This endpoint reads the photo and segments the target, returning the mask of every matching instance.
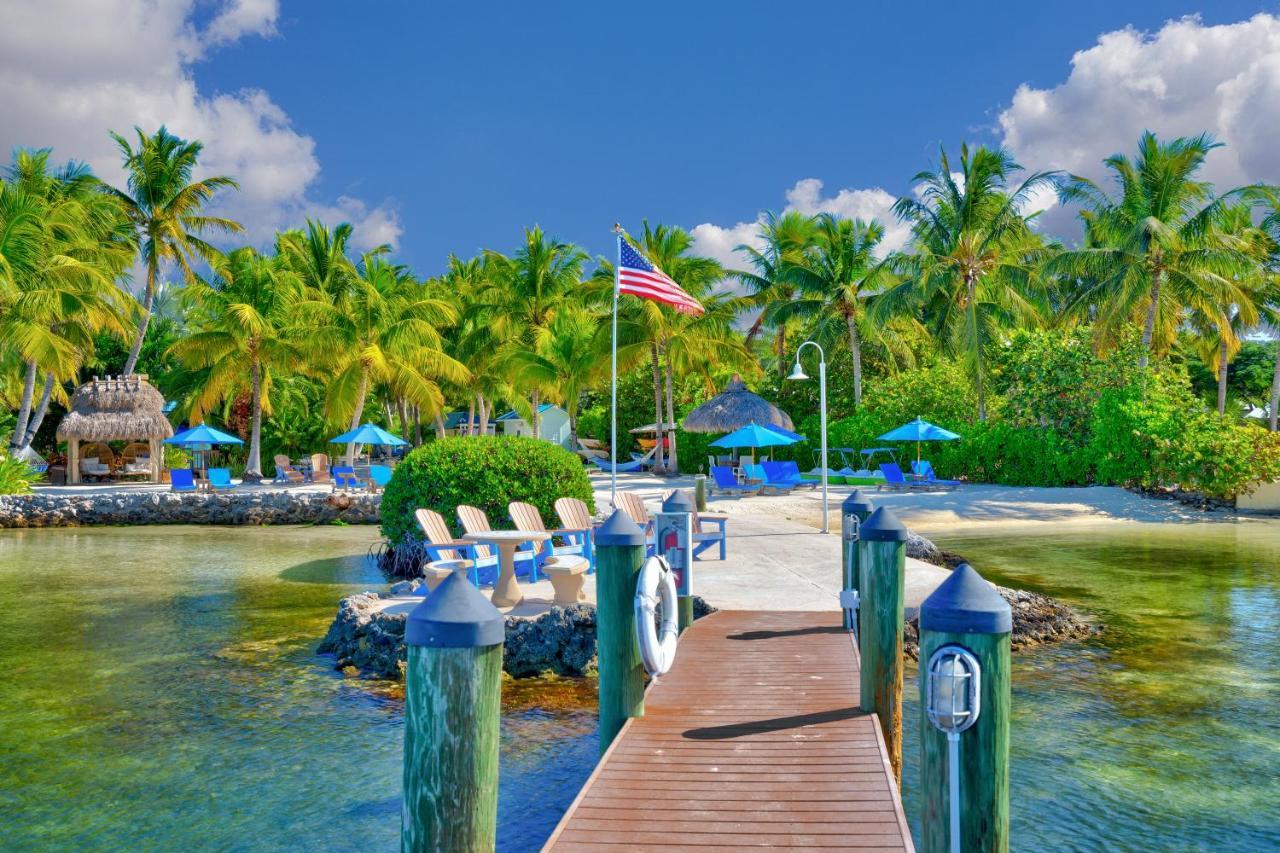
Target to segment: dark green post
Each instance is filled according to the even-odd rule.
[[[501,683],[505,628],[503,615],[465,578],[455,573],[446,578],[407,618],[405,637],[407,648],[405,733],[403,759],[402,851],[494,850],[496,837]]]
[[[704,512],[707,510],[706,489],[706,475],[697,475],[694,479],[694,488],[695,504],[697,511]]]
[[[961,564],[923,603],[920,610],[921,786],[923,791],[921,852],[958,850],[1003,853],[1009,849],[1009,741],[1012,608],[969,564]],[[930,720],[930,697],[943,694],[944,687],[930,691],[930,664],[937,651],[958,646],[978,660],[977,718],[956,736],[956,780],[960,805],[958,825],[952,820],[948,734]],[[936,699],[945,726],[950,703]],[[958,832],[958,843],[951,840],[953,826]]]
[[[599,710],[600,752],[606,751],[627,718],[643,716],[645,677],[636,637],[634,602],[638,578],[645,554],[645,533],[625,513],[616,510],[596,532],[597,558],[597,605],[596,614]]]
[[[861,663],[860,693],[862,710],[878,714],[895,777],[901,781],[901,743],[903,675],[904,581],[907,529],[889,509],[882,507],[875,510],[861,526],[858,545],[861,579],[859,588],[861,598],[859,643]]]
[[[873,503],[856,488],[843,502],[841,507],[842,523],[842,585],[841,604],[843,615],[843,627],[849,631],[858,631],[858,610],[854,602],[858,600],[858,592],[860,583],[859,552],[857,545],[860,528],[874,509]]]

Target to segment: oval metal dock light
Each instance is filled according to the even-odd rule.
[[[456,572],[448,576],[407,617],[405,635],[407,654],[401,850],[406,851],[447,850],[493,850],[496,838],[501,687],[505,618],[475,586]]]
[[[840,597],[844,629],[856,633],[858,629],[858,618],[860,571],[859,555],[857,546],[860,528],[874,510],[874,504],[859,489],[855,489],[841,504],[842,554],[842,587]]]
[[[1008,772],[1012,611],[1005,599],[967,563],[962,563],[920,606],[920,660],[928,662],[918,670],[923,707],[921,735],[922,851],[1007,851],[1009,847],[1009,781]]]

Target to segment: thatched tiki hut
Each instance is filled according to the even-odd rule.
[[[795,429],[792,420],[785,412],[763,398],[747,390],[740,376],[735,375],[724,391],[689,413],[682,423],[682,428],[689,432],[712,433],[728,433],[753,423],[759,425],[776,425],[788,430]]]
[[[67,463],[68,483],[79,483],[82,479],[81,443],[101,443],[114,440],[145,441],[149,449],[148,457],[151,482],[159,482],[162,468],[162,442],[173,435],[173,428],[163,412],[164,400],[159,391],[147,381],[146,375],[138,375],[101,379],[97,377],[77,389],[72,398],[70,411],[58,426],[57,438],[68,443]]]

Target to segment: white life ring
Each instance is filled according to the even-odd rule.
[[[674,660],[679,635],[677,593],[674,573],[663,557],[649,557],[640,571],[634,603],[634,611],[638,644],[644,668],[653,676],[660,676],[669,670]],[[662,615],[660,629],[654,624],[658,603],[661,603]]]

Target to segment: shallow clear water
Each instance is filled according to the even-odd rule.
[[[1096,616],[1107,628],[1095,640],[1015,655],[1011,744],[1011,827],[1016,850],[1182,850],[1255,851],[1280,849],[1280,522],[1110,526],[1048,533],[985,531],[979,536],[934,536],[940,546],[966,556],[989,580],[1053,594]],[[906,808],[917,826],[918,700],[911,672],[904,738]]]
[[[373,528],[273,528],[145,527],[0,532],[0,847],[7,849],[236,849],[390,850],[398,847],[403,706],[395,685],[344,677],[313,652],[342,594],[383,584],[381,576],[361,559],[374,534]],[[597,747],[593,689],[589,683],[568,680],[509,689],[504,696],[499,839],[501,850],[538,849],[594,765]]]

